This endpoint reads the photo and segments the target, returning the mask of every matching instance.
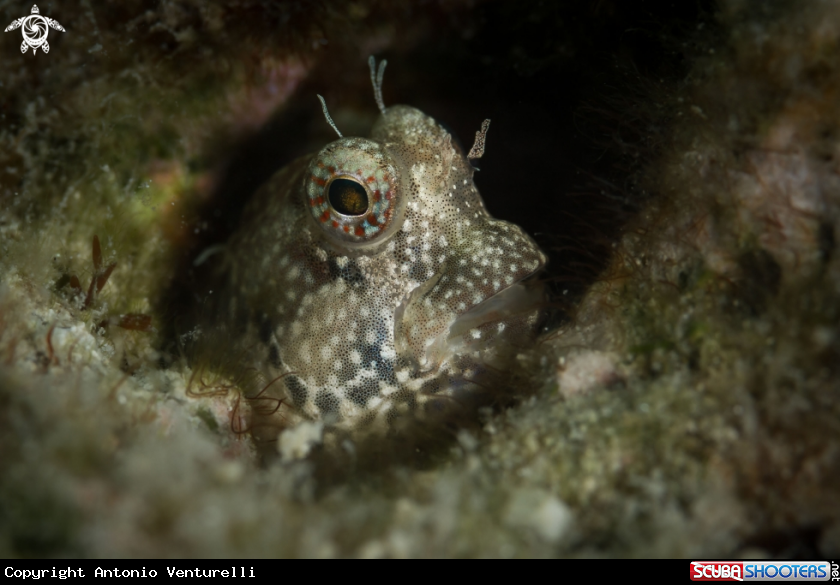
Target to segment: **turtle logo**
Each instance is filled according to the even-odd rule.
[[[47,39],[49,27],[62,32],[66,30],[55,20],[40,15],[37,5],[32,6],[31,15],[14,20],[3,32],[7,32],[22,27],[23,42],[21,45],[21,52],[24,53],[31,47],[34,55],[39,47],[44,53],[48,53],[50,48]]]

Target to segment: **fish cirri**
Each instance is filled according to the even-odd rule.
[[[543,287],[534,276],[546,263],[546,256],[520,227],[490,216],[474,183],[472,161],[481,156],[488,120],[476,137],[476,144],[468,155],[439,123],[415,108],[401,105],[385,107],[381,98],[382,62],[377,77],[371,58],[371,75],[380,115],[368,138],[342,136],[313,155],[299,159],[279,171],[256,193],[244,211],[242,222],[225,249],[221,263],[225,286],[222,321],[235,355],[261,374],[252,391],[281,400],[284,425],[307,420],[352,433],[365,432],[385,433],[408,421],[433,421],[447,412],[449,404],[469,404],[487,388],[482,379],[505,351],[534,341],[545,304]]]

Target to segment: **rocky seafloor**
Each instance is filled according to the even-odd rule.
[[[516,5],[506,2],[233,2],[224,7],[196,1],[145,1],[40,3],[41,13],[59,21],[67,31],[49,31],[50,53],[20,53],[19,31],[0,36],[0,555],[6,557],[80,556],[235,557],[837,557],[840,553],[840,263],[836,241],[840,223],[840,9],[832,2],[789,3],[740,0],[642,8],[609,1]],[[202,251],[226,239],[250,193],[281,165],[333,139],[313,95],[323,94],[344,134],[364,134],[376,115],[365,61],[370,53],[389,58],[384,87],[386,103],[409,103],[445,122],[467,143],[484,118],[494,119],[477,182],[491,213],[524,226],[550,254],[549,275],[559,315],[539,344],[517,357],[528,378],[510,392],[521,397],[514,405],[483,413],[479,424],[448,432],[444,448],[418,462],[385,461],[380,468],[324,470],[316,460],[261,463],[245,430],[249,406],[224,376],[183,356]],[[7,22],[28,14],[31,6],[3,0],[0,13]]]

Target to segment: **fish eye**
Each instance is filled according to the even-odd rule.
[[[366,213],[369,208],[369,198],[368,193],[364,186],[357,181],[353,179],[345,177],[340,177],[331,180],[328,184],[325,189],[329,203],[335,211],[345,216],[360,216]]]
[[[378,245],[386,241],[398,231],[404,216],[406,198],[401,196],[401,161],[390,152],[383,144],[367,139],[353,137],[344,137],[326,146],[311,159],[304,182],[304,190],[306,206],[312,219],[329,241],[339,246],[360,249]]]

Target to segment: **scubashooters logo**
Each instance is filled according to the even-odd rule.
[[[6,27],[5,33],[22,27],[23,42],[20,47],[22,53],[26,53],[29,47],[33,49],[33,56],[40,47],[46,55],[50,49],[47,39],[49,27],[62,32],[66,31],[56,20],[40,15],[37,5],[33,5],[30,16],[18,18]]]
[[[824,581],[835,580],[829,562],[825,561],[693,561],[690,567],[690,577],[692,581]]]

